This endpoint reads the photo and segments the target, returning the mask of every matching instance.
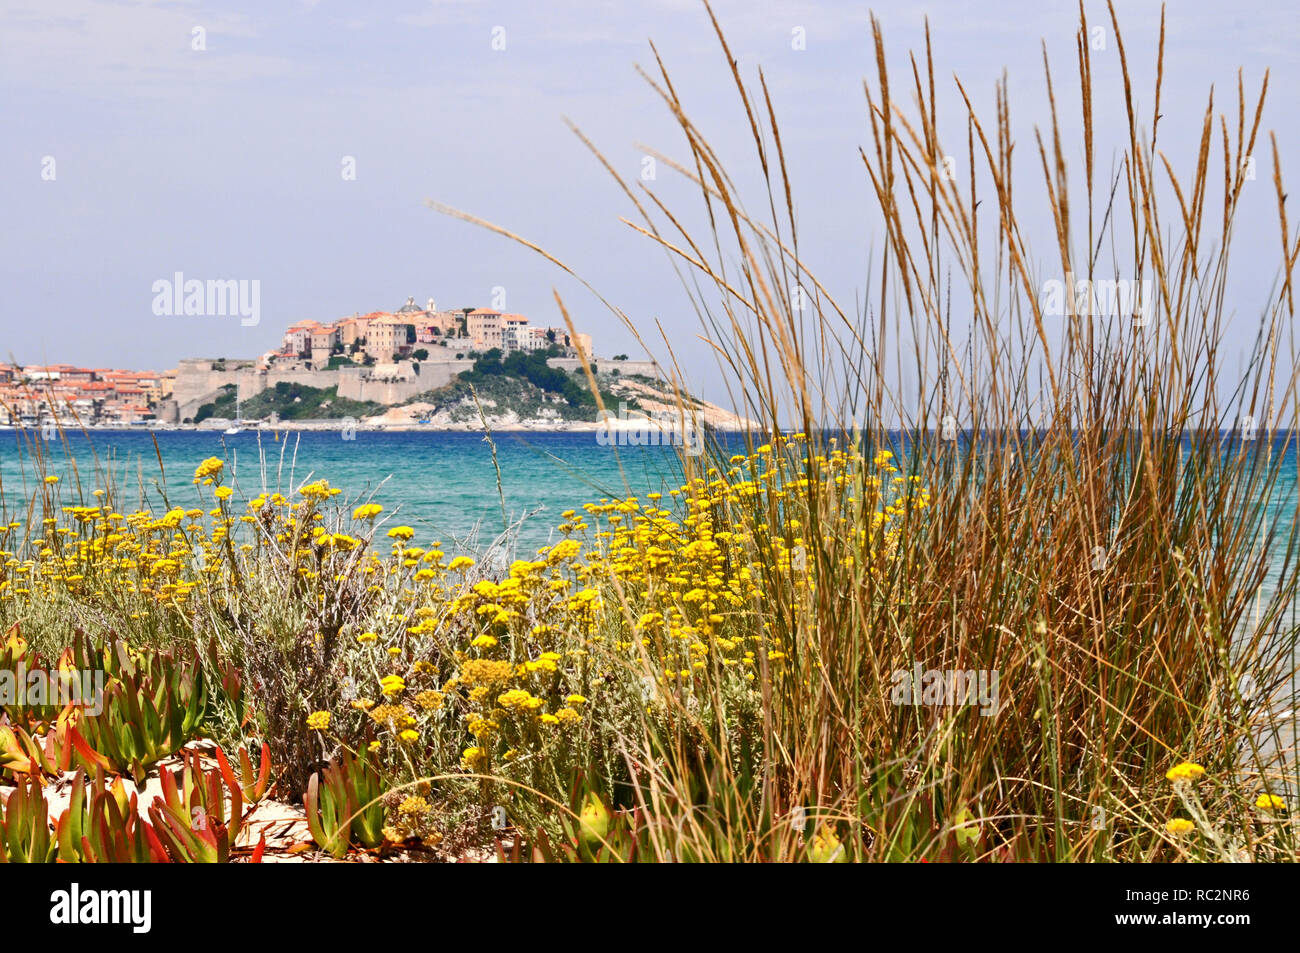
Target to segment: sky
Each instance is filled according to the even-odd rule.
[[[734,87],[702,4],[695,0],[356,2],[309,0],[210,3],[175,0],[0,0],[0,359],[162,370],[185,357],[253,357],[277,345],[286,325],[305,318],[327,320],[433,298],[441,308],[495,305],[546,325],[560,323],[556,290],[600,355],[643,351],[591,294],[532,251],[426,207],[431,199],[491,220],[548,248],[645,328],[659,320],[672,337],[695,387],[707,394],[713,379],[697,316],[664,253],[619,221],[633,210],[619,189],[564,123],[572,119],[628,177],[637,178],[648,146],[683,159],[682,135],[635,67],[653,65],[653,39],[689,112],[744,185],[753,182],[754,152]],[[794,182],[802,250],[824,283],[848,306],[865,293],[867,262],[882,245],[869,182],[857,150],[871,141],[861,80],[874,70],[868,5],[844,0],[719,0],[714,5],[745,79],[766,73]],[[953,139],[965,140],[951,76],[959,75],[986,113],[1005,68],[1021,154],[1031,158],[1033,121],[1046,119],[1041,44],[1053,58],[1059,97],[1072,97],[1077,3],[1052,1],[882,3],[877,11],[899,82],[929,18],[942,105]],[[1234,110],[1238,67],[1250,91],[1272,69],[1264,129],[1276,129],[1285,177],[1297,181],[1295,124],[1288,122],[1300,85],[1292,12],[1273,2],[1184,0],[1170,6],[1160,138],[1180,174],[1189,174],[1209,87],[1218,89],[1217,105]],[[1280,258],[1270,159],[1244,198],[1234,252],[1243,315],[1256,318]],[[260,313],[256,326],[229,315],[175,316],[155,314],[155,281],[187,278],[259,281]],[[1149,113],[1159,4],[1130,0],[1118,4],[1139,102]],[[1099,164],[1106,170],[1126,135],[1116,84],[1114,41],[1092,55],[1099,84]],[[693,194],[661,167],[656,186],[672,201],[691,203]],[[1043,189],[1035,156],[1019,188]],[[1110,28],[1104,5],[1089,1],[1089,21]],[[1081,149],[1067,146],[1078,177]]]

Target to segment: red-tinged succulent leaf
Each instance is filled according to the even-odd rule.
[[[338,860],[347,854],[349,839],[349,827],[344,822],[350,814],[344,812],[348,796],[326,768],[326,785],[321,788],[319,773],[313,773],[304,796],[304,803],[309,829],[316,844]]]
[[[238,784],[230,788],[230,816],[229,820],[230,840],[232,844],[237,840],[239,833],[242,828],[244,818],[243,813],[244,808],[243,795]],[[218,800],[222,795],[218,793]],[[213,778],[216,780],[214,771]],[[223,817],[223,824],[226,819]],[[217,791],[220,792],[220,786]]]
[[[259,766],[255,777],[251,759],[246,746],[241,746],[239,753],[240,765],[240,775],[237,783],[229,762],[221,749],[217,749],[217,757],[228,787],[232,789],[238,785],[241,789],[245,800],[252,804],[258,803],[265,795],[271,771],[270,746],[264,740],[261,749]]]
[[[56,823],[56,838],[60,858],[68,862],[75,862],[79,860],[77,849],[84,842],[85,826],[85,793],[86,775],[82,772],[75,780],[71,792],[69,805]]]
[[[156,798],[148,811],[156,837],[170,858],[183,862],[195,853],[190,842],[190,834],[161,799]]]
[[[233,789],[239,785],[231,766],[221,747],[219,745],[216,750],[216,756],[220,773],[228,788]],[[245,750],[241,748],[241,753]]]
[[[174,773],[166,768],[159,770],[159,779],[162,792],[161,797],[168,806],[178,809],[182,804],[182,800],[176,784]]]
[[[207,798],[210,793],[207,781],[207,776],[201,766],[197,752],[192,751],[188,753],[181,751],[182,769],[182,790],[184,803],[191,806],[195,803],[208,803]]]
[[[155,862],[169,862],[170,858],[161,842],[153,825],[149,823],[144,823],[143,828],[151,853],[154,856]]]
[[[225,798],[220,776],[216,769],[203,776],[206,783],[206,802],[208,813],[215,816],[219,822],[225,823]],[[237,816],[237,812],[232,801],[232,813]]]
[[[112,767],[109,758],[93,749],[75,725],[70,725],[68,729],[68,739],[76,751],[83,766],[88,770],[101,770],[107,772]]]
[[[132,792],[129,796],[120,778],[107,785],[103,772],[98,772],[88,791],[85,772],[79,774],[73,785],[69,806],[55,825],[59,862],[112,863],[133,863],[150,862],[157,859],[148,841],[147,824],[139,817],[137,796]]]
[[[169,852],[174,860],[181,862],[197,862],[204,863],[221,862],[225,859],[223,847],[226,842],[225,831],[220,825],[208,824],[197,830],[192,828],[181,818],[164,808],[162,811],[167,827],[159,829],[160,833],[168,836],[163,838],[165,844],[172,848]]]
[[[81,728],[91,746],[107,757],[116,770],[130,772],[138,783],[151,765],[178,750],[194,732],[206,711],[195,669],[201,666],[194,651],[188,656],[144,648],[134,661],[124,643],[114,639],[97,651],[83,635],[78,645],[78,664],[102,668],[107,680],[100,713],[85,716]]]
[[[232,768],[222,749],[218,747],[216,753],[221,775],[231,796],[231,835],[232,841],[236,840],[243,821],[243,806],[246,798],[253,804],[257,803],[256,791],[247,791],[241,780],[236,778]],[[247,764],[247,748],[240,747],[241,765]]]
[[[318,845],[324,846],[326,842],[319,811],[319,774],[313,773],[308,783],[307,789],[304,795],[304,807],[309,830]]]
[[[35,774],[31,774],[5,799],[0,799],[0,862],[44,863],[53,862],[56,856],[56,843],[51,839],[48,820],[48,808],[40,781]]]
[[[59,773],[46,751],[57,751],[57,742],[47,738],[44,746],[19,726],[0,725],[0,770],[6,771],[16,777],[24,775],[53,775]]]
[[[163,794],[155,798],[148,811],[157,841],[173,862],[223,863],[229,861],[230,849],[242,820],[242,801],[237,785],[231,793],[231,808],[236,812],[229,826],[225,821],[225,795],[219,769],[205,770],[198,752],[190,752],[182,756],[183,764],[178,782],[175,773],[165,769],[161,774]]]
[[[113,836],[113,832],[120,830],[122,819],[114,801],[100,801],[98,794],[92,800],[92,814],[90,820],[90,831],[87,837],[94,849],[94,854],[104,862],[121,862],[120,853],[114,849],[117,845]],[[101,810],[95,811],[97,805]]]
[[[255,801],[260,801],[265,795],[269,781],[271,770],[271,750],[268,742],[263,741],[260,756],[260,762],[256,782],[254,787]]]

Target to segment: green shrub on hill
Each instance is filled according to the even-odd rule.
[[[275,413],[283,420],[331,419],[369,416],[384,412],[384,405],[371,401],[360,401],[338,397],[337,387],[319,388],[282,381],[243,403],[243,416],[247,419],[263,419]]]

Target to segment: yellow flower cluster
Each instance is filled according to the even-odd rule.
[[[194,482],[199,483],[204,480],[214,477],[220,473],[224,467],[224,461],[219,458],[211,457],[203,461],[196,469],[194,475]]]
[[[729,719],[755,709],[762,680],[785,677],[800,649],[763,622],[774,589],[796,615],[817,592],[820,567],[832,559],[879,574],[894,557],[902,524],[930,505],[929,491],[900,475],[891,453],[833,449],[819,454],[801,434],[774,440],[717,468],[704,468],[665,493],[603,499],[563,513],[556,543],[500,569],[444,552],[439,541],[417,547],[412,526],[375,527],[382,504],[367,502],[346,509],[331,502],[342,492],[323,479],[305,483],[294,493],[261,492],[240,511],[229,488],[218,486],[207,508],[175,506],[161,514],[116,511],[112,496],[97,495],[99,506],[72,505],[30,530],[27,552],[0,551],[0,609],[11,614],[54,596],[121,610],[149,625],[193,632],[202,610],[243,599],[252,580],[309,615],[305,638],[338,654],[334,671],[345,669],[361,691],[305,716],[308,728],[376,749],[429,774],[460,764],[465,771],[531,770],[537,755],[580,758],[605,716],[668,718],[664,697],[674,694],[698,706],[724,705]],[[848,549],[824,554],[809,527],[829,512],[842,522],[833,538],[856,543]],[[196,484],[218,483],[225,464],[214,456],[195,468]]]
[[[1286,808],[1286,802],[1280,796],[1265,793],[1260,795],[1255,802],[1256,808],[1270,813],[1284,811]]]
[[[1174,782],[1187,781],[1196,781],[1205,774],[1205,770],[1201,765],[1189,762],[1182,762],[1169,770],[1166,774],[1167,779]]]
[[[523,751],[556,751],[565,734],[591,722],[582,712],[610,694],[601,687],[613,683],[636,685],[635,695],[652,710],[659,691],[709,694],[704,686],[721,681],[730,697],[751,705],[758,679],[777,674],[793,649],[758,622],[765,588],[785,586],[796,602],[816,592],[816,562],[807,533],[812,493],[837,497],[838,511],[856,523],[860,549],[846,560],[877,572],[892,555],[902,519],[930,505],[929,491],[900,476],[888,450],[866,458],[847,450],[812,455],[800,434],[733,457],[725,472],[712,468],[665,494],[602,500],[564,513],[558,542],[494,575],[481,572],[467,555],[446,562],[437,542],[428,551],[409,545],[414,535],[408,526],[392,528],[393,559],[376,573],[401,584],[409,603],[359,638],[390,650],[389,671],[378,676],[379,689],[388,701],[379,719],[396,739],[416,726],[429,743],[458,725],[470,747],[459,748],[462,768],[477,773],[524,765]],[[412,640],[432,639],[432,657],[412,650]]]

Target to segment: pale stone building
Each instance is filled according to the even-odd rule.
[[[503,348],[502,332],[503,324],[501,311],[479,308],[472,311],[466,316],[466,329],[472,349],[481,351],[493,348]]]
[[[366,335],[365,352],[377,362],[385,363],[394,360],[395,355],[399,357],[407,355],[415,341],[415,325],[399,312],[398,314],[386,315],[369,322]]]

